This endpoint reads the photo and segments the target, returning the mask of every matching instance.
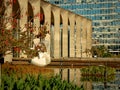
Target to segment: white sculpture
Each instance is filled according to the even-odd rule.
[[[48,65],[51,61],[49,52],[39,52],[39,55],[36,57],[32,58],[31,63],[38,66],[44,66]],[[35,48],[35,46],[40,45],[42,45],[40,43],[40,39],[39,38],[35,38],[33,41],[34,43],[34,47],[32,48]],[[50,47],[50,46],[45,46],[47,47],[47,51]],[[48,42],[50,41],[46,41],[44,42]],[[48,43],[47,45],[49,45]]]
[[[50,59],[50,55],[46,52],[39,52],[39,56],[38,57],[34,57],[31,61],[32,64],[39,66],[44,66],[48,65],[51,61]]]

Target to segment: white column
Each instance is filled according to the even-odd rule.
[[[4,0],[4,4],[6,8],[5,10],[4,17],[5,15],[4,24],[6,23],[6,29],[12,29],[12,3],[8,5],[7,2],[9,2],[9,0]]]
[[[5,17],[7,18],[12,17],[12,2],[11,4],[7,4],[7,2],[11,1],[9,0],[4,0],[4,4],[6,8],[5,11]]]
[[[62,47],[63,51],[63,57],[68,57],[68,12],[66,11],[61,11],[62,20],[63,26],[63,34],[62,32],[63,36],[63,41],[62,39],[63,43],[62,41],[63,46],[62,44],[63,49]]]
[[[50,30],[51,20],[51,5],[50,4],[46,4],[46,6],[45,4],[43,8],[45,17],[45,23],[47,23],[48,24],[47,29]]]
[[[86,33],[87,29],[87,23],[86,25],[87,19],[85,18],[83,18],[82,23],[82,50],[83,54],[82,52],[82,57],[86,57],[85,49],[86,50],[87,49],[86,44],[87,46],[86,42],[87,36],[87,31]]]
[[[45,18],[45,22],[47,27],[47,31],[48,29],[50,33],[51,25],[51,5],[50,4],[46,4],[42,5],[41,3],[41,6],[43,7]],[[50,53],[50,34],[47,34],[45,38],[45,43],[47,48],[47,52]]]
[[[70,27],[70,57],[75,57],[75,48],[74,37],[74,33],[75,21],[75,14],[69,14]]]
[[[54,17],[54,58],[59,58],[60,56],[60,9],[57,8],[55,9],[56,8],[52,9]]]
[[[76,16],[76,57],[80,57],[80,17],[78,16]]]
[[[80,18],[80,22],[79,20],[80,26],[80,56],[82,59],[82,52],[83,54],[82,47],[82,35],[83,37],[82,32],[82,21],[83,17],[81,15]]]
[[[40,26],[40,15],[39,17],[40,13],[40,1],[42,0],[34,0],[36,1],[31,0],[30,3],[32,5],[34,16],[34,27],[36,27],[37,32],[34,34],[38,34],[38,29]],[[22,2],[23,2],[23,1],[22,0]]]
[[[92,44],[92,22],[93,21],[89,20],[87,22],[87,49],[91,50]],[[89,52],[89,57],[92,57],[91,52]]]
[[[25,1],[19,0],[18,0],[20,7],[20,13],[21,11],[20,16],[20,26],[22,31],[24,27],[25,29],[25,24],[27,24],[27,17],[26,13],[28,12],[28,0],[23,0]]]

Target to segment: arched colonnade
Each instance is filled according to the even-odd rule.
[[[5,18],[6,17],[10,17],[12,14],[12,18],[17,19],[18,27],[23,28],[24,28],[26,23],[30,23],[31,25],[36,27],[37,30],[41,25],[47,23],[47,28],[50,32],[50,38],[48,38],[49,43],[50,41],[50,46],[48,50],[48,52],[50,52],[51,57],[57,58],[64,57],[85,57],[89,56],[85,53],[86,49],[91,49],[92,43],[92,21],[89,19],[82,16],[61,8],[57,6],[51,4],[42,0],[14,0],[16,1],[11,3],[13,4],[8,4],[8,5],[5,12],[6,14]],[[3,0],[5,1],[5,5],[7,5],[7,2],[13,0]]]

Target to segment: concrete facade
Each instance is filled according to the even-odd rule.
[[[38,32],[39,27],[45,23],[47,23],[47,28],[50,32],[50,38],[48,38],[48,42],[50,42],[50,46],[48,50],[48,52],[52,55],[50,56],[55,58],[64,57],[87,57],[87,55],[85,52],[86,49],[91,49],[92,43],[92,22],[91,20],[84,17],[63,9],[57,6],[51,4],[45,1],[41,0],[24,0],[24,2],[21,0],[16,0],[16,2],[12,4],[9,4],[7,10],[6,9],[6,13],[9,17],[13,12],[17,12],[17,10],[20,12],[19,17],[14,18],[19,20],[19,26],[20,28],[24,28],[26,23],[30,22],[36,29]],[[36,17],[34,16],[38,15],[42,15],[41,14],[43,15],[43,19],[39,19],[41,18],[40,16]],[[10,0],[5,0],[5,5],[8,1]],[[10,8],[9,7],[13,7],[13,10]],[[32,18],[31,20],[28,18]],[[38,33],[37,31],[36,34]],[[18,9],[15,9],[16,8]]]
[[[75,13],[91,19],[92,21],[92,41],[93,41],[92,45],[93,47],[98,46],[103,46],[103,45],[108,48],[108,51],[113,54],[119,54],[120,52],[120,22],[120,0],[44,0],[49,2],[67,10],[69,10]]]

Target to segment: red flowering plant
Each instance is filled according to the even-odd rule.
[[[45,44],[43,43],[40,44],[42,45],[35,45],[33,50],[32,48],[31,50],[30,45],[31,41],[32,42],[32,46],[34,42],[32,40],[30,36],[31,35],[33,35],[31,36],[40,39],[38,40],[43,40],[46,36],[47,33],[49,33],[46,28],[46,25],[43,25],[43,26],[39,28],[38,34],[36,35],[33,34],[35,30],[36,29],[28,27],[26,30],[27,31],[19,32],[19,36],[17,38],[15,35],[14,31],[18,31],[14,29],[16,29],[16,28],[7,30],[4,26],[6,26],[7,25],[3,25],[3,27],[0,28],[0,53],[4,55],[5,55],[5,52],[8,51],[13,51],[17,53],[20,53],[20,51],[27,55],[29,56],[27,57],[33,57],[37,55],[39,51],[43,52],[47,51],[46,48]],[[27,34],[30,33],[30,35]]]
[[[11,53],[13,53],[13,55],[17,53],[22,53],[26,55],[27,55],[28,58],[31,58],[37,56],[39,51],[44,52],[48,51],[47,50],[46,47],[44,43],[42,43],[39,45],[34,45],[34,38],[38,38],[40,41],[44,39],[49,32],[47,30],[46,24],[42,26],[39,28],[35,28],[35,26],[32,26],[32,28],[29,24],[25,24],[24,30],[19,27],[17,27],[17,22],[15,18],[13,17],[11,15],[11,17],[7,17],[7,21],[6,23],[5,13],[4,15],[5,10],[4,6],[0,5],[0,58],[1,58],[5,55]],[[33,34],[37,31],[39,33],[35,34]],[[7,51],[12,51],[7,53],[6,53]],[[12,19],[10,18],[12,17]],[[33,48],[34,46],[34,50]]]

